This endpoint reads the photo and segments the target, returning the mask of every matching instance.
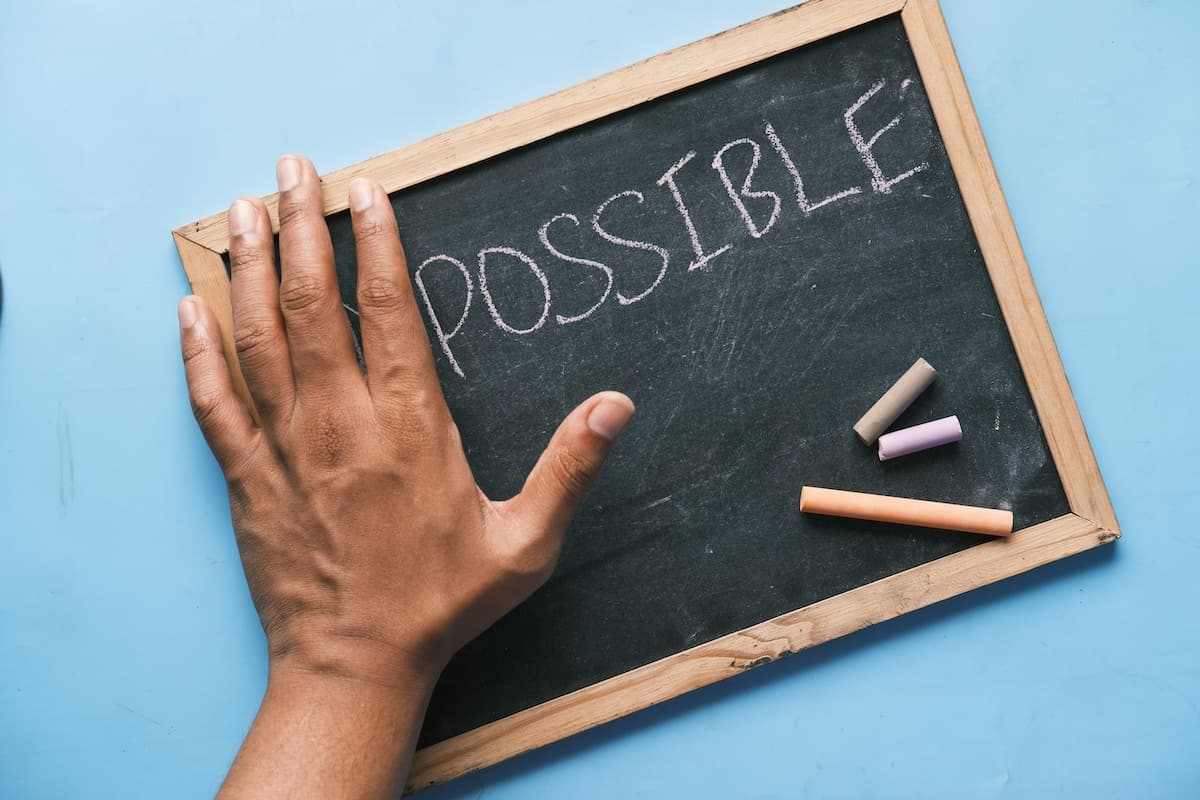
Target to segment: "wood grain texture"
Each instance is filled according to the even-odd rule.
[[[435,785],[826,641],[1055,560],[1110,542],[1119,536],[1117,522],[1068,383],[936,0],[813,0],[808,3],[663,54],[546,97],[329,174],[323,180],[326,215],[345,210],[347,185],[354,176],[369,174],[393,192],[892,13],[900,12],[932,107],[1051,452],[1073,512],[1001,539],[964,550],[722,637],[547,702],[417,752],[408,790]],[[234,355],[228,279],[221,256],[228,248],[228,216],[221,212],[175,229],[175,242],[194,291],[209,301],[221,323],[223,340],[239,394],[248,398]],[[265,198],[276,221],[276,197]]]
[[[948,154],[1049,445],[1073,511],[1119,536],[1118,525],[1009,211],[937,0],[909,0],[901,15]]]
[[[667,52],[550,95],[322,176],[325,215],[346,210],[348,185],[354,177],[368,175],[382,183],[388,194],[677,90],[900,10],[904,0],[812,0],[804,5],[772,15]],[[176,234],[220,253],[228,246],[228,211],[176,228]],[[277,194],[263,197],[277,231]]]
[[[1084,518],[1070,514],[1024,530],[1010,539],[998,539],[878,581],[622,674],[424,749],[416,753],[407,791],[415,791],[433,786],[740,673],[869,626],[1110,541],[1113,535]]]

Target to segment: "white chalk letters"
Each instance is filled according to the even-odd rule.
[[[781,202],[778,194],[765,190],[750,190],[750,184],[761,158],[761,147],[755,140],[744,138],[727,143],[713,157],[712,166],[717,172],[730,198],[752,237],[760,238],[771,229],[779,215]],[[724,165],[723,158],[726,152],[739,145],[747,145],[753,149],[753,159],[740,188],[736,191]],[[743,198],[765,198],[770,197],[773,204],[769,219],[761,229],[757,226],[746,206]],[[768,122],[766,129],[769,135],[773,133],[773,129]]]
[[[605,241],[622,246],[657,253],[661,259],[662,266],[654,281],[639,294],[629,297],[618,290],[617,297],[619,304],[628,305],[638,302],[650,294],[659,284],[665,276],[670,260],[669,251],[661,246],[647,242],[623,238],[607,231],[600,223],[601,216],[611,203],[623,197],[634,197],[639,205],[644,202],[644,196],[639,191],[627,190],[610,197],[600,204],[592,218],[592,229]]]
[[[419,265],[414,274],[413,280],[421,296],[436,337],[453,370],[461,377],[465,376],[450,347],[450,341],[461,329],[467,318],[471,305],[473,290],[473,283],[469,270],[462,262],[448,255],[441,254],[429,257]],[[465,283],[465,299],[460,317],[451,330],[447,332],[434,308],[422,277],[422,272],[434,262],[444,262],[455,266],[462,275]]]
[[[873,134],[869,140],[864,139],[854,119],[856,113],[885,86],[885,81],[879,80],[844,113],[844,121],[850,137],[861,158],[872,174],[872,186],[875,191],[881,193],[890,193],[893,186],[930,167],[927,162],[923,162],[890,179],[886,178],[873,153],[872,149],[881,136],[895,128],[901,122],[901,115],[895,116],[885,125]],[[901,84],[901,93],[907,91],[908,81]]]
[[[606,264],[593,260],[564,254],[553,245],[549,240],[548,232],[551,225],[560,220],[565,219],[578,226],[580,222],[575,215],[568,213],[562,213],[543,224],[538,233],[540,242],[552,255],[567,262],[594,268],[604,273],[606,277],[606,286],[600,298],[590,307],[582,313],[572,316],[556,314],[556,321],[560,324],[568,324],[580,321],[591,315],[607,298],[613,287],[613,276],[612,271]]]

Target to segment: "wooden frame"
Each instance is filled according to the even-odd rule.
[[[444,782],[795,652],[1118,538],[1117,522],[1069,386],[936,0],[814,0],[655,57],[562,91],[323,176],[326,215],[346,209],[348,181],[366,173],[381,181],[390,193],[845,30],[899,12],[1071,510],[1069,514],[922,565],[706,643],[506,717],[416,752],[408,787],[410,791]],[[234,353],[228,278],[222,258],[228,246],[228,217],[222,212],[175,229],[174,238],[193,290],[206,298],[220,319],[227,353]],[[277,226],[277,196],[265,198]],[[236,362],[231,364],[240,392],[246,393]]]

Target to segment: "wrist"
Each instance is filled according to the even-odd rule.
[[[381,691],[429,695],[445,664],[443,660],[373,638],[331,636],[312,640],[291,639],[285,646],[270,642],[268,686],[309,689],[323,686],[348,688],[356,685]]]
[[[288,714],[303,711],[303,716],[316,715],[328,725],[352,727],[361,734],[370,731],[384,732],[387,740],[407,740],[403,729],[415,723],[410,736],[416,736],[439,673],[419,668],[393,669],[384,675],[358,669],[317,671],[291,659],[272,659],[269,664],[267,687],[262,702],[262,709],[274,714],[284,708]]]

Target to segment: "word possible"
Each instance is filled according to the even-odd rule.
[[[551,287],[545,272],[533,256],[513,247],[499,245],[483,247],[477,254],[478,291],[497,328],[513,335],[529,335],[545,326],[552,307]],[[444,252],[425,259],[412,276],[439,344],[456,375],[466,377],[450,345],[468,320],[477,287],[471,270],[460,260]],[[751,238],[764,237],[778,222],[783,201],[777,192],[751,187],[762,156],[763,145],[753,138],[740,138],[724,144],[714,155],[710,163]],[[543,306],[537,321],[527,327],[516,327],[504,318],[498,308],[488,282],[488,268],[500,258],[516,260],[529,269],[541,286]],[[888,178],[872,151],[881,137],[898,126],[903,115],[897,115],[868,137],[864,136],[855,121],[855,115],[885,87],[886,81],[878,80],[843,113],[844,126],[857,153],[871,175],[870,188],[875,193],[889,194],[895,185],[930,167],[926,161]],[[618,235],[604,225],[605,212],[616,203],[645,203],[645,198],[641,191],[627,189],[610,196],[597,206],[589,221],[592,231],[603,240],[614,245],[655,254],[662,263],[655,280],[635,295],[615,290],[617,303],[623,306],[635,304],[650,295],[664,279],[671,262],[671,254],[664,246]],[[587,319],[614,293],[614,274],[610,266],[599,261],[563,252],[553,243],[552,232],[566,225],[578,227],[583,224],[574,213],[560,213],[540,226],[537,237],[551,258],[593,269],[605,275],[605,287],[592,305],[583,312],[571,315],[555,314],[557,325],[568,325]],[[710,249],[705,248],[675,176],[698,156],[693,149],[677,161],[657,179],[656,185],[668,190],[691,242],[692,257],[687,270],[698,270],[734,248],[733,242]],[[461,313],[453,325],[447,325],[434,308],[423,278],[423,272],[438,263],[449,264],[462,275],[466,295]],[[807,195],[801,173],[770,122],[763,127],[768,144],[783,164],[793,183],[795,204],[806,217],[821,208],[863,192],[863,187],[852,186],[815,201]],[[726,168],[725,155],[736,148],[749,148],[752,155],[751,165],[739,184],[734,182]],[[766,221],[755,220],[746,205],[746,199],[770,200],[772,209]],[[912,81],[907,79],[900,84],[901,97]]]

